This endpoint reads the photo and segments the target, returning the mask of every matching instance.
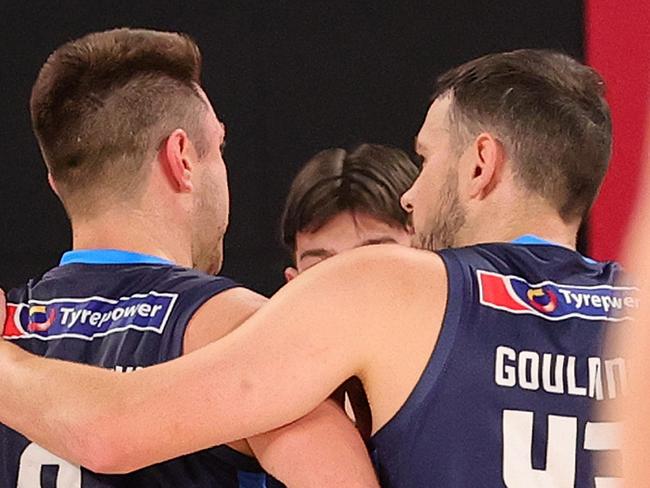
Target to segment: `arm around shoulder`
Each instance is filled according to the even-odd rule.
[[[360,376],[370,393],[379,391],[374,369],[370,366],[389,344],[399,338],[403,348],[421,347],[418,340],[402,341],[404,334],[395,327],[402,321],[421,320],[422,311],[436,300],[440,285],[435,278],[442,265],[439,260],[410,249],[379,249],[385,246],[370,246],[378,248],[350,251],[312,268],[291,282],[246,322],[219,340],[179,359],[123,375],[91,367],[34,357],[28,353],[3,350],[14,346],[3,344],[0,350],[0,366],[5,374],[0,377],[0,420],[61,457],[104,471],[118,465],[126,471],[215,445],[272,430],[303,417],[323,402],[337,386],[351,376]],[[205,320],[219,321],[213,312]]]

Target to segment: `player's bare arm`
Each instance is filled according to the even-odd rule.
[[[188,354],[204,346],[221,338],[241,324],[260,308],[267,301],[265,297],[245,288],[234,288],[222,294],[216,295],[205,303],[196,313],[188,325],[184,337],[183,354]],[[228,444],[234,449],[250,456],[254,455],[246,440],[239,440]],[[219,314],[223,320],[217,324],[211,324],[205,320],[205,316],[215,316]]]
[[[234,449],[257,458],[265,470],[288,486],[305,488],[322,486],[377,487],[378,483],[365,446],[358,432],[342,410],[328,401],[297,421],[274,431],[246,440],[235,441],[229,444]],[[233,330],[252,315],[268,300],[264,297],[245,288],[234,288],[212,298],[197,311],[186,330],[184,341],[183,353],[188,354],[222,337]],[[217,324],[213,320],[217,315],[223,319]]]
[[[302,418],[282,428],[248,439],[258,459],[267,471],[290,486],[320,488],[324,486],[331,487],[379,487],[378,482],[366,451],[359,434],[351,421],[336,402],[330,399]]]
[[[339,384],[354,374],[363,380],[372,407],[375,431],[391,418],[413,389],[434,347],[446,300],[445,269],[437,255],[396,246],[375,246],[370,249],[359,249],[332,259],[291,282],[245,324],[218,341],[180,359],[123,376],[95,368],[34,357],[7,343],[0,344],[0,365],[5,373],[0,380],[0,420],[61,456],[101,470],[112,470],[117,466],[129,470],[200,449],[269,431],[302,417],[324,401]]]

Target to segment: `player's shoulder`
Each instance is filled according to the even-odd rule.
[[[365,246],[339,254],[304,272],[305,278],[311,275],[311,279],[329,283],[333,286],[347,287],[380,288],[398,293],[411,293],[433,286],[444,285],[447,278],[445,266],[440,256],[433,252],[411,248],[394,244],[383,244],[379,245]]]
[[[180,286],[184,285],[188,287],[196,286],[200,286],[204,284],[221,285],[225,287],[231,287],[237,285],[235,281],[227,277],[219,275],[211,275],[198,270],[174,265],[174,266],[161,267],[160,272],[157,277],[162,280],[172,281]]]
[[[222,293],[215,295],[205,302],[205,304],[200,308],[199,312],[204,313],[210,313],[217,310],[221,312],[225,310],[247,310],[254,311],[260,308],[267,300],[267,298],[256,292],[242,286],[237,286],[228,289]]]
[[[337,265],[343,270],[348,270],[352,272],[359,272],[375,274],[402,274],[406,273],[427,274],[444,272],[444,264],[438,253],[395,244],[382,244],[380,245],[364,246],[341,254],[332,260],[338,259]]]
[[[178,267],[173,267],[168,270],[169,275],[163,280],[178,294],[180,302],[189,304],[192,311],[186,333],[195,336],[198,330],[206,329],[207,337],[213,340],[226,334],[263,305],[265,299],[260,295],[243,287],[237,282],[229,278],[218,275],[209,275],[197,270]],[[197,340],[203,344],[204,339],[201,337]],[[206,335],[202,331],[199,336]]]
[[[127,273],[121,277],[122,284],[128,287],[128,281],[138,280],[146,287],[169,291],[178,294],[180,299],[187,299],[190,303],[201,302],[228,290],[240,287],[239,283],[227,277],[219,275],[211,275],[194,269],[174,265],[170,266],[148,267],[139,267],[135,266],[130,269],[124,269]]]
[[[261,295],[243,287],[234,287],[216,295],[205,301],[195,312],[185,332],[184,345],[184,354],[188,353],[211,342],[221,338],[235,329],[266,303],[267,299]]]
[[[238,288],[240,284],[227,277],[209,275],[196,270],[174,265],[114,265],[110,266],[78,264],[71,264],[51,269],[43,275],[32,279],[21,286],[9,290],[7,296],[8,302],[23,302],[33,298],[41,300],[68,298],[79,298],[101,297],[105,299],[121,299],[143,295],[156,296],[163,294],[170,297],[183,309],[193,309],[211,298],[231,289]]]

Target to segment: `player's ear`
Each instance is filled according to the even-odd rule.
[[[299,274],[297,269],[293,267],[286,267],[284,271],[284,275],[287,282],[291,281],[293,279]]]
[[[483,199],[493,190],[501,174],[502,169],[506,160],[506,155],[505,150],[501,142],[490,133],[485,132],[478,135],[474,141],[472,148],[474,155],[473,159],[474,165],[469,186],[469,194],[470,198],[474,198]]]
[[[49,171],[48,173],[48,182],[50,187],[55,194],[60,198],[60,195],[57,189],[56,184],[51,173]]]
[[[196,156],[194,148],[186,132],[181,129],[175,129],[167,138],[164,142],[159,152],[159,159],[174,188],[180,192],[191,192],[193,188],[192,179],[192,175],[193,163]]]

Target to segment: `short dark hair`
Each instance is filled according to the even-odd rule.
[[[340,148],[327,149],[318,153],[305,164],[293,181],[286,201],[281,224],[283,241],[292,253],[295,249],[297,232],[314,232],[342,211],[363,212],[395,226],[408,227],[409,217],[400,204],[400,196],[410,188],[417,176],[418,169],[406,153],[396,148],[374,144],[363,144],[350,152]]]
[[[122,198],[127,198],[139,184],[146,156],[154,154],[163,140],[176,128],[184,128],[203,152],[201,117],[206,106],[200,94],[201,55],[197,45],[187,36],[175,33],[123,28],[90,34],[64,44],[51,54],[43,66],[33,87],[30,103],[32,125],[48,169],[56,183],[66,209],[78,209],[85,212],[92,211],[101,194],[117,193]]]
[[[593,204],[607,169],[611,153],[611,118],[609,108],[604,96],[604,82],[596,71],[563,54],[547,50],[524,49],[503,53],[486,55],[446,72],[438,79],[434,99],[450,95],[452,99],[449,115],[452,142],[459,150],[469,144],[469,139],[484,130],[493,132],[501,140],[515,165],[515,173],[527,189],[540,195],[556,207],[563,219],[568,220],[584,216]]]

